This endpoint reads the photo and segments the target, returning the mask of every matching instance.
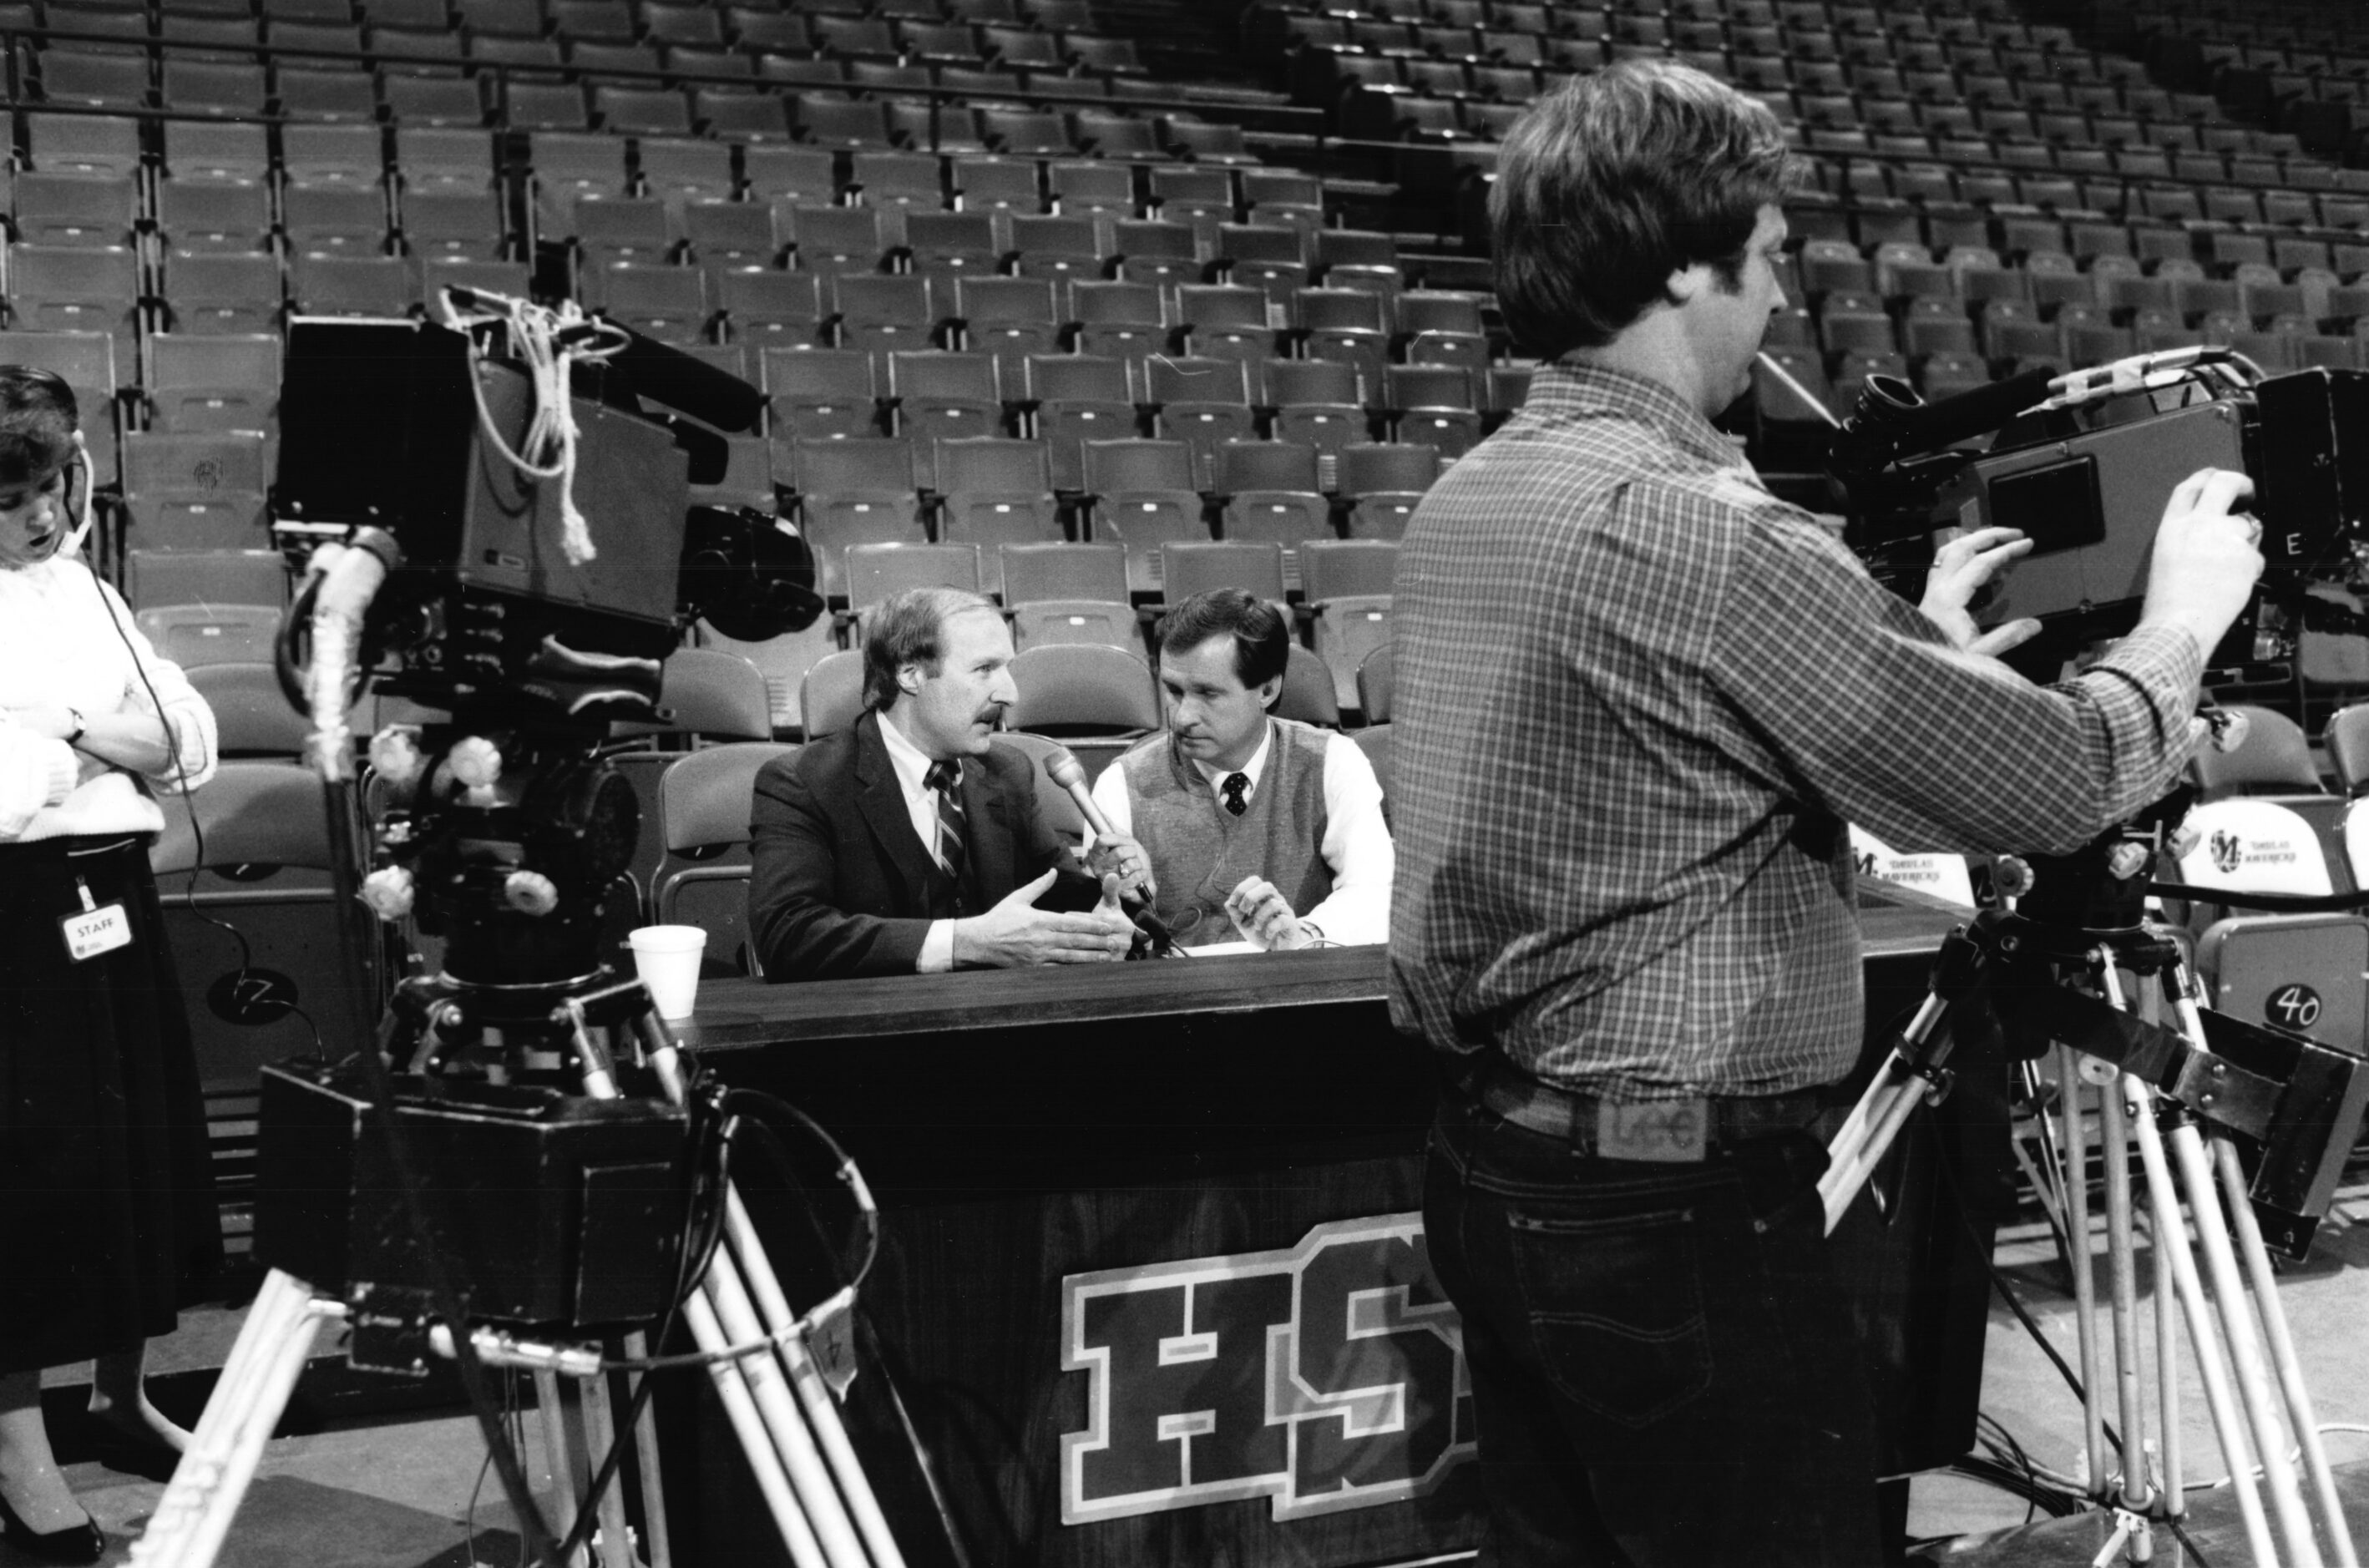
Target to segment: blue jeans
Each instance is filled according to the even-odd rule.
[[[1780,1134],[1717,1150],[1703,1163],[1655,1164],[1577,1157],[1569,1145],[1512,1125],[1450,1091],[1434,1122],[1424,1213],[1432,1265],[1461,1315],[1491,1527],[1481,1562],[1505,1568],[1579,1564],[1609,1568],[1874,1568],[1883,1561],[1877,1523],[1871,1410],[1860,1348],[1826,1255],[1817,1182],[1825,1151],[1807,1132]]]

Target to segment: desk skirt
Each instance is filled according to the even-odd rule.
[[[222,1254],[203,1111],[182,997],[168,950],[145,835],[108,835],[0,845],[0,1372],[70,1364],[173,1329],[177,1308],[199,1299]],[[84,910],[83,886],[96,905],[123,904],[133,938],[129,945],[78,963],[70,959],[60,919]]]

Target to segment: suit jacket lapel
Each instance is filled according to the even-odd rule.
[[[915,833],[903,792],[880,732],[878,714],[868,712],[858,721],[856,771],[857,804],[881,850],[904,884],[904,891],[917,908],[921,901],[934,864]]]
[[[968,851],[976,875],[976,885],[990,902],[999,901],[1018,884],[1014,862],[1014,829],[1005,814],[1010,803],[1003,793],[990,789],[987,757],[965,758],[960,791],[971,841]]]

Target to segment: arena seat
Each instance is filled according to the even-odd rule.
[[[187,671],[191,684],[214,712],[222,756],[228,758],[269,757],[293,761],[303,753],[311,722],[291,704],[280,683],[275,667],[268,662],[219,662],[197,665]]]
[[[757,774],[772,761],[795,754],[797,747],[767,740],[712,747],[679,757],[660,777],[658,797],[666,855],[654,887],[653,912],[661,923],[694,924],[709,933],[702,967],[703,976],[761,976],[761,967],[748,943],[749,844],[753,791]]]
[[[262,1065],[323,1047],[334,1056],[360,1043],[346,1038],[350,992],[366,979],[345,972],[340,956],[326,799],[316,773],[284,762],[231,761],[194,795],[165,800],[166,829],[151,853],[164,903],[166,936],[182,984],[199,998],[242,973],[269,971],[274,994],[302,1009],[253,1023],[232,1023],[208,1005],[187,1010],[202,1087],[212,1093],[252,1091]]]
[[[1139,654],[1144,647],[1143,628],[1128,600],[1126,551],[1116,544],[1008,544],[999,547],[1004,598],[1017,647],[1060,642],[1095,642]]]
[[[1343,447],[1338,454],[1338,493],[1349,507],[1348,535],[1353,539],[1397,540],[1402,535],[1408,520],[1439,470],[1438,453],[1428,445],[1354,443]]]
[[[1162,546],[1162,597],[1170,607],[1193,595],[1217,588],[1238,588],[1281,607],[1287,602],[1284,555],[1281,545],[1265,542],[1175,542]]]
[[[1005,715],[1009,727],[1043,734],[1139,734],[1159,727],[1162,722],[1161,706],[1149,665],[1133,653],[1105,646],[1080,643],[1039,644],[1017,653],[1010,669],[1019,699]]]
[[[1083,442],[1085,491],[1093,498],[1093,537],[1126,547],[1129,589],[1139,593],[1160,590],[1162,549],[1167,543],[1208,541],[1201,497],[1194,481],[1191,451],[1183,441],[1128,439]]]
[[[1048,452],[1042,441],[990,437],[939,441],[935,444],[935,488],[939,494],[937,536],[944,541],[978,546],[983,567],[978,586],[990,595],[1000,596],[1003,589],[1000,547],[1006,544],[1062,542],[1064,536],[1052,484]]]
[[[811,740],[850,728],[864,712],[864,653],[860,647],[833,652],[816,661],[803,676],[800,704],[805,738]]]
[[[1382,726],[1390,722],[1394,690],[1394,651],[1392,643],[1385,643],[1368,653],[1358,665],[1356,680],[1359,710],[1368,726]]]

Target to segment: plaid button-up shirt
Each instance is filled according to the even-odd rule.
[[[1837,1081],[1851,1066],[1863,1031],[1860,957],[1847,821],[1906,850],[2069,850],[2167,791],[2189,756],[2202,657],[2186,633],[2144,627],[2080,680],[2041,689],[1991,659],[1958,652],[1919,611],[1873,582],[1852,555],[1803,512],[1771,497],[1730,441],[1662,384],[1597,367],[1541,366],[1521,413],[1444,475],[1413,517],[1397,567],[1394,812],[1398,861],[1390,953],[1394,1020],[1452,1053],[1495,1047],[1534,1075],[1618,1099],[1779,1093]]]

